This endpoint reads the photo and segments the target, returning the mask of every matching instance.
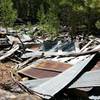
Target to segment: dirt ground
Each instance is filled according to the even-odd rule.
[[[14,82],[11,77],[11,71],[13,71],[13,68],[12,67],[16,65],[12,62],[10,61],[6,62],[3,62],[5,63],[0,62],[0,100],[43,100],[41,98],[35,95],[30,95],[26,93],[22,92],[23,93],[18,93],[16,90],[17,86],[18,87]]]
[[[0,62],[0,84],[3,84],[9,81],[11,81],[11,77],[10,72],[12,71],[11,67],[12,68],[13,65],[14,67],[14,63],[10,62],[8,62],[4,63]]]
[[[0,62],[0,89],[8,90],[9,91],[14,87],[15,87],[16,84],[15,83],[12,79],[11,74],[12,71],[13,73],[13,67],[16,65],[14,63],[10,61],[5,61],[7,62]]]

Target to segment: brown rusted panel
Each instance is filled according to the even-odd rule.
[[[41,68],[49,70],[53,70],[62,72],[63,71],[66,69],[67,69],[72,66],[71,64],[67,64],[59,62],[48,60],[44,61],[43,61],[36,65],[38,66],[35,67],[40,68]]]
[[[59,72],[46,70],[42,69],[39,69],[30,67],[29,69],[19,72],[19,73],[32,78],[40,78],[49,77],[53,77],[59,74]]]
[[[47,60],[45,61],[39,62],[39,64],[34,65],[36,66],[32,65],[34,66],[31,65],[31,67],[29,66],[19,71],[18,73],[22,74],[29,77],[36,78],[40,78],[53,77],[64,71],[66,69],[67,69],[73,65],[58,62],[54,61]]]

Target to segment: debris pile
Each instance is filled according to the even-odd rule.
[[[90,99],[94,97],[92,93],[91,92],[92,90],[100,87],[100,39],[92,36],[87,37],[89,38],[84,38],[84,37],[80,35],[73,39],[67,35],[61,36],[58,37],[51,41],[48,37],[44,38],[41,36],[37,38],[31,37],[29,35],[25,34],[17,34],[13,33],[15,34],[0,34],[0,47],[1,45],[0,52],[0,61],[2,62],[7,61],[14,62],[14,65],[10,67],[7,65],[5,68],[2,68],[2,63],[0,66],[0,80],[4,83],[10,81],[8,80],[13,80],[10,82],[14,82],[13,87],[12,87],[16,92],[19,91],[21,92],[23,89],[23,91],[29,93],[27,94],[31,94],[32,98],[37,98],[32,100],[52,99],[55,98],[59,100],[59,97],[66,98],[66,99],[73,95],[77,96],[78,92],[81,98],[82,95],[82,97]],[[18,98],[21,96],[17,96],[14,94],[9,94],[12,96],[8,98]],[[2,78],[3,76],[7,78],[7,81],[3,80]],[[24,98],[29,96],[25,95]],[[1,73],[3,69],[4,73]],[[9,67],[7,70],[6,67]],[[9,99],[12,100],[16,100],[14,99]],[[5,94],[5,90],[3,93]],[[1,92],[0,95],[2,95]]]

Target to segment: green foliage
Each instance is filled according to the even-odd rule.
[[[61,22],[66,24],[66,25],[70,27],[70,33],[72,34],[76,34],[80,31],[79,28],[79,27],[85,25],[83,26],[87,26],[86,27],[85,31],[83,28],[83,32],[87,34],[88,33],[93,33],[96,28],[95,23],[96,25],[97,20],[100,19],[100,0],[61,0],[61,3],[60,3],[63,9],[64,9],[62,14],[62,11],[60,14],[61,15],[63,14],[64,15],[59,18],[65,18],[66,18],[66,23],[65,23],[65,19],[63,19],[63,22]]]
[[[15,21],[16,17],[16,12],[17,11],[13,10],[13,4],[11,0],[0,0],[0,23],[4,26],[6,27],[14,24],[12,23]]]
[[[85,26],[86,29],[84,30],[83,28],[83,32],[87,34],[88,33],[92,33],[97,31],[99,24],[99,22],[97,22],[100,18],[100,0],[13,0],[14,6],[17,10],[18,18],[21,18],[26,20],[29,18],[38,19],[39,21],[38,25],[40,29],[44,31],[50,35],[51,36],[59,35],[58,34],[60,25],[65,26],[65,25],[70,28],[70,31],[68,31],[72,34],[77,34],[80,30],[78,29],[82,26]],[[8,25],[12,22],[15,17],[16,13],[12,8],[12,5],[11,0],[0,0],[0,20]],[[4,16],[6,17],[1,17]],[[9,22],[8,21],[9,18]]]
[[[53,37],[57,35],[59,30],[59,24],[60,26],[58,16],[56,10],[55,12],[55,8],[53,5],[53,8],[50,4],[49,6],[51,6],[48,10],[48,12],[45,12],[45,7],[44,9],[43,5],[41,5],[40,10],[38,12],[39,26],[40,29],[46,31],[44,32],[50,33],[48,34],[52,37],[53,35]]]
[[[100,20],[98,20],[95,24],[98,30],[99,28],[100,30]]]

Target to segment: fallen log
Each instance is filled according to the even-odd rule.
[[[13,45],[12,49],[3,54],[4,55],[0,57],[0,60],[2,60],[10,56],[16,51],[19,49],[19,45],[17,44],[18,45]]]

